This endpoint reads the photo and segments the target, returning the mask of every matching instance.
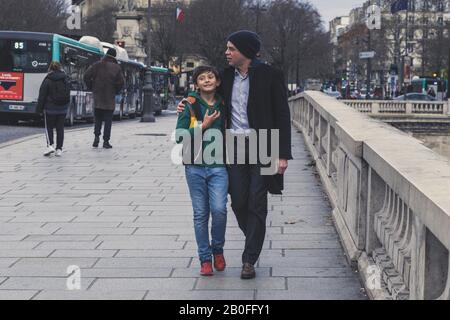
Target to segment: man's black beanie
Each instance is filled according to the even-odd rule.
[[[110,56],[115,57],[117,56],[117,52],[116,49],[112,48],[110,48],[108,49],[106,54]]]
[[[245,30],[235,32],[228,37],[227,41],[231,42],[242,54],[248,58],[253,60],[257,55],[260,51],[261,47],[261,41],[259,35],[251,31]]]

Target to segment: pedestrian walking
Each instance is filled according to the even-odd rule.
[[[102,60],[94,64],[88,68],[84,76],[84,80],[89,90],[93,90],[94,104],[94,112],[95,122],[93,147],[96,148],[99,146],[101,131],[104,122],[103,141],[103,148],[108,149],[113,148],[110,143],[112,123],[115,106],[116,95],[118,95],[124,86],[125,80],[121,68],[116,59],[117,52],[114,48],[110,48]]]
[[[233,162],[228,166],[229,178],[229,192],[231,196],[231,205],[240,228],[245,236],[245,245],[242,257],[241,279],[253,279],[256,275],[254,266],[259,258],[264,242],[266,231],[266,222],[268,211],[268,193],[281,194],[283,189],[283,176],[288,166],[288,160],[292,159],[291,148],[291,130],[290,113],[288,105],[287,90],[282,72],[262,62],[258,58],[260,52],[261,44],[260,38],[256,33],[245,30],[241,30],[230,35],[227,40],[227,49],[225,53],[229,66],[221,75],[221,85],[217,91],[224,99],[226,127],[234,136],[243,135],[246,143],[244,150],[240,149],[235,143],[234,148]],[[251,164],[248,160],[250,155],[249,136],[252,130],[256,131],[259,142],[260,135],[266,132],[260,130],[268,130],[274,129],[279,130],[279,159],[276,160],[278,169],[277,174],[270,176],[262,176],[261,171],[262,165],[258,155],[256,164]],[[246,164],[236,164],[238,154],[246,154]],[[177,108],[178,112],[184,110],[182,101]],[[270,146],[268,146],[269,154],[272,154]]]
[[[43,81],[40,88],[37,107],[37,112],[44,115],[45,130],[47,143],[47,147],[44,153],[45,156],[49,156],[53,154],[58,157],[62,156],[64,140],[64,126],[66,117],[70,104],[70,82],[65,72],[63,71],[62,66],[59,62],[54,61],[50,63],[47,75]],[[56,149],[54,142],[54,129],[56,129]]]
[[[434,98],[436,97],[436,93],[434,89],[432,88],[434,87],[430,87],[427,93],[428,95]]]
[[[194,228],[201,268],[199,273],[203,276],[213,276],[213,258],[214,260],[214,268],[218,271],[223,271],[226,266],[223,250],[225,242],[225,236],[227,217],[228,175],[225,163],[224,154],[212,154],[220,160],[209,163],[203,159],[199,161],[199,152],[203,153],[210,143],[223,143],[223,141],[204,142],[198,151],[189,144],[184,150],[189,150],[188,160],[185,164],[185,173],[193,208],[194,222]],[[189,94],[184,111],[179,114],[177,124],[177,137],[180,129],[188,130],[193,141],[196,126],[199,126],[198,131],[206,135],[212,129],[220,130],[223,138],[225,128],[224,111],[224,103],[222,99],[216,92],[217,88],[220,84],[219,72],[214,68],[207,66],[202,66],[195,69],[193,73],[193,80],[197,91]],[[209,216],[212,216],[211,242],[209,238]],[[184,144],[190,142],[183,141]]]

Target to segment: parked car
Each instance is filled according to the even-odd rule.
[[[338,91],[325,91],[326,94],[337,99],[342,99],[341,93]]]
[[[393,100],[399,101],[403,100],[407,100],[426,101],[435,101],[437,100],[433,97],[429,95],[422,93],[407,93],[406,96],[404,95],[399,96],[394,98]]]
[[[363,99],[363,97],[362,97],[360,92],[357,90],[353,91],[350,94],[350,99]]]
[[[366,91],[367,93],[366,89],[361,89],[360,91],[360,95],[361,99],[366,99]],[[372,91],[370,91],[369,94],[369,98],[372,99],[373,99],[374,95]]]

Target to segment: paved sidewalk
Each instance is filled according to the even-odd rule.
[[[192,210],[182,167],[171,164],[170,155],[173,144],[170,138],[177,119],[173,114],[157,118],[157,123],[145,124],[135,121],[113,124],[112,150],[92,149],[93,129],[66,132],[66,150],[62,158],[46,158],[41,155],[45,140],[43,136],[0,149],[0,299],[237,299],[366,299],[361,292],[358,274],[351,270],[346,261],[331,219],[331,210],[312,168],[306,166],[310,160],[300,133],[293,132],[294,158],[287,172],[284,196],[270,197],[267,234],[264,249],[257,267],[257,279],[246,281],[240,279],[241,256],[244,240],[230,208],[229,213],[225,252],[228,266],[226,271],[207,278],[200,278],[192,220]],[[67,290],[67,268],[73,265],[81,267],[81,290]]]

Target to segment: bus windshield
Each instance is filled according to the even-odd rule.
[[[44,41],[28,40],[0,39],[0,72],[12,72],[35,73],[46,73],[52,58],[52,47],[51,42]]]

